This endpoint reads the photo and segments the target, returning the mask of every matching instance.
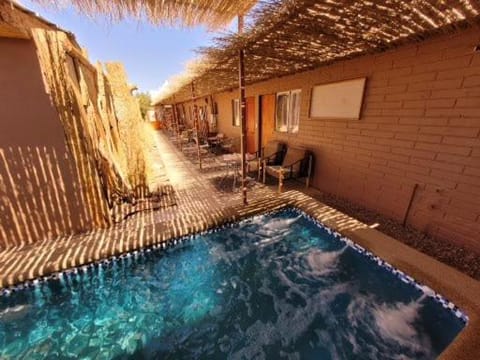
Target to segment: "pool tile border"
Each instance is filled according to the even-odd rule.
[[[6,287],[0,288],[0,297],[7,297],[16,292],[33,288],[37,285],[51,281],[57,280],[69,275],[80,275],[87,272],[91,269],[98,268],[109,265],[114,262],[131,259],[135,260],[144,255],[153,251],[158,251],[167,250],[177,245],[194,239],[200,236],[220,231],[235,226],[246,219],[239,220],[229,220],[222,224],[206,230],[202,230],[188,235],[183,235],[171,238],[156,244],[148,245],[141,249],[128,251],[118,255],[114,255],[88,263],[63,270],[54,272],[50,274],[33,279],[20,282]],[[272,211],[268,213],[274,213],[277,211]]]
[[[40,284],[61,279],[70,275],[79,275],[87,273],[91,269],[100,268],[107,266],[114,262],[132,259],[135,260],[153,251],[163,251],[176,246],[187,241],[191,241],[200,236],[217,232],[229,228],[237,226],[256,218],[290,211],[302,216],[311,221],[318,227],[353,249],[358,253],[366,257],[377,265],[386,270],[405,283],[413,286],[418,290],[438,303],[445,309],[450,312],[458,318],[466,325],[470,318],[451,301],[427,286],[422,284],[384,260],[380,258],[345,236],[325,225],[320,221],[294,205],[286,205],[282,208],[263,212],[255,215],[248,215],[244,218],[237,220],[231,220],[227,221],[223,224],[210,229],[200,231],[189,235],[185,235],[169,239],[161,243],[148,246],[138,250],[129,251],[119,255],[115,255],[83,265],[57,272],[31,280],[29,280],[1,289],[0,294],[1,297],[7,297],[13,293],[33,288]]]
[[[336,239],[339,240],[359,253],[365,256],[370,260],[382,268],[386,270],[405,283],[413,286],[424,294],[443,306],[442,307],[451,312],[466,324],[468,323],[469,317],[452,302],[426,285],[422,284],[384,260],[357,244],[352,240],[336,231],[331,229],[318,220],[308,214],[299,208],[293,207],[291,210],[305,217],[311,221],[317,226],[325,231]]]

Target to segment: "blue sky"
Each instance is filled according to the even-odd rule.
[[[200,46],[207,45],[216,34],[207,31],[201,27],[190,29],[176,29],[152,26],[148,23],[135,20],[123,21],[119,23],[111,23],[100,17],[91,19],[71,8],[56,9],[42,6],[29,0],[19,0],[20,4],[36,12],[41,16],[63,28],[74,33],[81,46],[87,48],[91,61],[120,61],[125,65],[130,82],[137,85],[141,91],[156,90],[172,75],[182,72],[185,63],[195,57],[194,49]]]

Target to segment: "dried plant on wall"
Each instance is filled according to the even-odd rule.
[[[53,25],[14,3],[0,3],[0,25],[7,24],[24,36],[18,46],[25,44],[33,49],[30,55],[32,64],[37,64],[42,90],[32,96],[49,98],[45,101],[52,110],[49,114],[37,114],[47,125],[60,129],[53,140],[31,137],[35,144],[20,144],[14,148],[0,145],[0,208],[4,214],[0,220],[0,248],[25,244],[100,227],[105,227],[138,210],[131,205],[150,195],[149,181],[152,165],[146,153],[148,149],[142,145],[151,143],[152,134],[148,132],[140,114],[138,103],[131,93],[121,64],[107,64],[110,74],[106,74],[101,63],[96,66],[90,64],[72,35]],[[29,132],[42,125],[36,124],[34,112],[42,109],[33,109],[28,115],[31,119]],[[16,122],[15,117],[1,120]],[[26,106],[31,99],[24,99]],[[125,208],[125,202],[131,204]],[[148,207],[142,203],[142,209]]]

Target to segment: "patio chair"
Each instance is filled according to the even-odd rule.
[[[313,155],[311,152],[304,149],[289,147],[287,150],[281,165],[268,165],[265,159],[263,163],[263,182],[265,183],[267,174],[278,179],[278,192],[282,192],[284,180],[292,178],[306,177],[306,187],[308,188],[310,182],[310,178],[313,168]]]
[[[200,151],[201,154],[204,155],[208,154],[210,151],[210,146],[208,142],[204,136],[198,138],[199,147]],[[195,137],[194,136],[193,141],[195,149],[197,149],[197,138]]]
[[[247,162],[247,171],[252,172],[257,171],[258,175],[257,177],[258,181],[260,180],[263,161],[266,160],[268,165],[281,165],[282,161],[285,154],[286,146],[284,143],[276,141],[270,141],[263,147],[259,151],[255,152],[251,158]]]
[[[181,131],[178,137],[175,142],[182,152],[189,151],[189,150],[193,145],[193,129],[187,129],[182,131]]]
[[[221,141],[220,145],[222,152],[227,153],[233,153],[240,148],[240,138],[225,138]]]
[[[222,144],[225,140],[225,136],[223,133],[219,133],[214,136],[210,137],[207,138],[207,140],[210,145],[211,150],[213,153],[218,155],[222,153]]]
[[[191,130],[185,130],[180,133],[180,137],[179,141],[181,146],[185,145],[183,144],[188,144],[191,140],[192,134]]]

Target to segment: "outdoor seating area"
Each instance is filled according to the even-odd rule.
[[[178,148],[191,163],[193,167],[199,167],[199,154],[201,161],[201,170],[204,174],[208,174],[212,181],[219,189],[229,192],[235,192],[239,190],[240,183],[241,157],[238,151],[239,147],[239,141],[234,138],[228,138],[222,132],[211,136],[200,136],[198,147],[194,129],[185,131],[179,134],[172,130],[166,132],[170,141]],[[253,161],[255,155],[251,154],[247,154],[247,161]],[[248,178],[249,187],[254,186],[253,178]],[[186,134],[192,134],[188,138]]]
[[[166,122],[165,125],[166,130],[172,142],[176,144],[181,149],[185,151],[194,151],[198,141],[199,146],[203,153],[207,153],[207,151],[218,155],[232,153],[239,149],[239,139],[225,136],[223,133],[211,133],[207,134],[202,132],[199,129],[197,137],[197,130],[194,128],[185,128],[185,126],[181,124],[177,124],[173,122]]]
[[[209,137],[201,136],[198,147],[194,128],[177,134],[174,130],[167,131],[170,141],[192,162],[192,166],[198,166],[201,161],[201,172],[209,173],[214,182],[222,189],[229,191],[239,191],[241,175],[241,155],[239,151],[239,146],[235,138],[227,138],[222,132]],[[292,180],[302,180],[308,188],[313,174],[314,156],[311,151],[290,147],[281,142],[271,141],[259,150],[253,153],[246,153],[247,187],[252,187],[261,182],[265,185],[268,175],[276,179],[278,193],[283,191],[285,181]]]

